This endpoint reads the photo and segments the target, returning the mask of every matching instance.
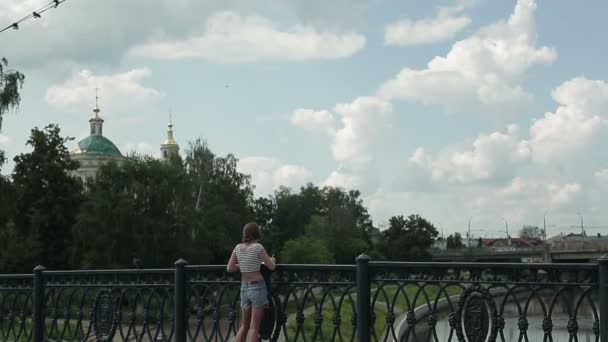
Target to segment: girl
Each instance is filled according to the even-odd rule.
[[[274,270],[276,261],[274,257],[269,257],[265,249],[259,242],[261,235],[260,227],[254,222],[250,222],[244,226],[243,230],[242,243],[236,245],[232,253],[227,266],[227,272],[241,272],[241,325],[236,337],[236,342],[255,341],[259,341],[259,333],[260,325],[264,312],[264,307],[268,304],[266,284],[260,272],[260,266],[263,261],[270,270]]]

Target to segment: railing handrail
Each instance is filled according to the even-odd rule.
[[[575,268],[589,270],[598,270],[598,263],[499,263],[473,262],[433,262],[369,261],[370,267],[379,268],[470,268],[527,269],[570,269]],[[112,269],[90,270],[44,270],[44,274],[50,276],[117,275],[131,275],[135,274],[150,275],[168,275],[173,274],[175,270],[172,268],[153,268],[149,269]],[[277,264],[276,271],[355,271],[357,265],[343,264]],[[187,265],[184,269],[195,271],[222,271],[226,270],[226,265],[220,264],[213,265]],[[33,274],[0,274],[0,280],[26,280],[33,279]]]
[[[7,279],[13,280],[15,279],[22,280],[26,280],[33,279],[33,275],[31,274],[0,274],[0,280]]]
[[[402,262],[380,261],[370,261],[370,267],[379,268],[381,267],[386,268],[438,268],[477,268],[486,269],[490,268],[495,269],[570,269],[572,268],[588,270],[598,270],[598,263],[490,263],[492,264],[481,262]]]
[[[175,269],[169,268],[167,269],[113,269],[91,270],[54,270],[50,271],[48,270],[44,271],[44,275],[55,276],[60,276],[83,275],[113,275],[128,274],[130,275],[134,273],[145,274],[173,274]]]

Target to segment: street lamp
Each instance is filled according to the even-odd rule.
[[[503,219],[505,223],[505,230],[507,237],[507,244],[510,245],[511,243],[511,241],[508,228],[508,224],[507,220],[503,217]]]
[[[470,248],[471,246],[471,241],[470,243],[471,235],[471,222],[472,216],[470,216],[468,220],[468,229],[467,238],[467,242],[469,246]]]
[[[505,223],[506,234],[508,238],[510,236],[509,233],[508,228],[508,224],[507,220],[503,217],[503,219]]]
[[[579,215],[581,223],[581,236],[585,236],[584,225],[583,221],[583,217],[581,213],[579,212],[576,213]]]
[[[547,230],[546,225],[546,219],[547,211],[544,212],[543,221],[543,239],[546,243]]]

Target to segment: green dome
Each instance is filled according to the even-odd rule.
[[[106,155],[118,157],[122,157],[122,155],[118,148],[108,139],[100,135],[92,135],[84,139],[79,142],[77,147],[74,152],[76,154],[93,154]]]

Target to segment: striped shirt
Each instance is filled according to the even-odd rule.
[[[260,270],[261,259],[260,258],[260,254],[264,247],[260,244],[256,242],[251,244],[248,247],[245,243],[237,244],[234,250],[235,255],[236,255],[240,270],[240,272],[255,272]]]

